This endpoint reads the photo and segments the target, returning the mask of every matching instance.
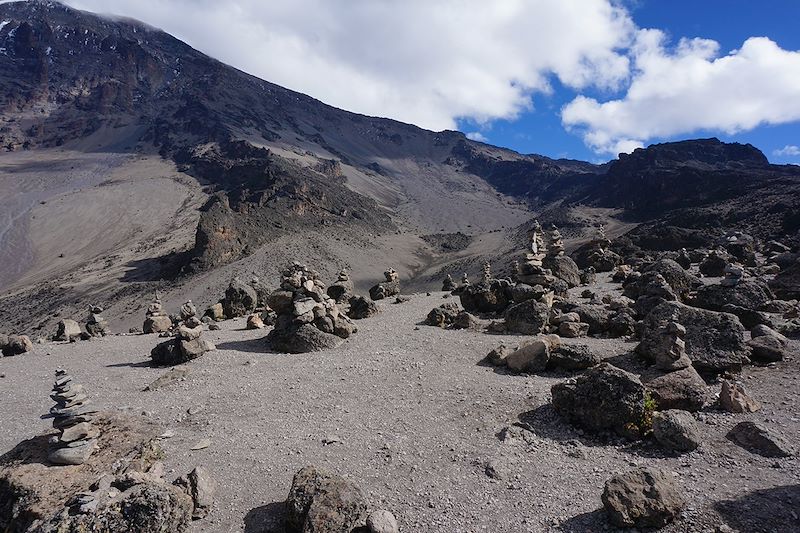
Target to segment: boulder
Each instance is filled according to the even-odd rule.
[[[506,328],[510,332],[519,333],[529,335],[535,335],[544,332],[549,321],[550,309],[546,304],[533,300],[528,300],[521,303],[512,305],[506,310],[505,315]]]
[[[370,298],[375,301],[381,300],[389,297],[398,295],[400,292],[400,285],[398,281],[388,281],[374,285],[369,291]]]
[[[693,416],[685,411],[679,410],[668,410],[654,413],[653,418],[653,435],[660,445],[669,450],[680,452],[688,452],[697,448],[701,442],[700,432],[696,422]]]
[[[193,504],[192,519],[201,519],[207,516],[213,505],[214,497],[217,487],[215,482],[205,468],[201,467],[195,467],[190,473],[175,480],[173,484],[181,488],[187,495],[191,497]]]
[[[588,333],[594,335],[601,335],[607,332],[611,326],[611,320],[614,313],[604,305],[594,304],[584,304],[574,307],[571,311],[578,314],[581,322],[588,324],[589,328]]]
[[[704,407],[708,400],[707,384],[691,365],[684,369],[667,373],[645,381],[644,385],[659,410],[671,410],[698,411]]]
[[[750,421],[739,422],[727,435],[727,438],[742,447],[752,452],[765,457],[779,458],[792,456],[795,452],[791,445],[781,436],[773,432],[761,424]]]
[[[579,268],[573,259],[565,255],[558,256],[548,256],[544,258],[542,265],[545,268],[551,270],[553,276],[565,282],[571,288],[581,285],[581,276]]]
[[[570,371],[584,370],[602,362],[602,357],[594,352],[587,345],[572,345],[562,344],[550,351],[549,366],[560,369]]]
[[[73,341],[78,339],[81,337],[82,333],[80,326],[75,320],[67,319],[63,319],[58,322],[57,331],[54,337],[54,340],[59,341]]]
[[[730,259],[727,254],[712,252],[700,263],[699,268],[702,275],[709,277],[723,277],[725,268],[729,263]]]
[[[310,324],[303,324],[298,327],[284,329],[276,327],[267,336],[267,340],[273,350],[286,353],[304,353],[331,349],[335,348],[341,344],[342,338],[334,334],[324,332]]]
[[[757,310],[772,300],[774,296],[766,283],[757,279],[746,279],[731,287],[727,287],[719,284],[705,285],[698,290],[692,304],[698,307],[715,311],[719,311],[728,304],[751,310]]]
[[[769,282],[769,286],[778,298],[784,300],[795,300],[800,299],[800,260],[796,260],[794,264],[785,269],[780,272]]]
[[[500,345],[489,352],[486,357],[486,361],[496,366],[505,366],[507,357],[512,353],[511,349],[504,345]]]
[[[204,317],[209,317],[215,321],[221,321],[225,319],[225,314],[223,304],[219,302],[209,307],[204,313]]]
[[[261,317],[257,312],[248,316],[246,324],[246,329],[251,330],[260,329],[264,329],[265,325]]]
[[[14,356],[23,354],[33,350],[33,344],[27,335],[11,335],[7,337],[6,341],[2,346],[2,352],[3,356]]]
[[[225,292],[225,296],[222,302],[223,310],[225,317],[229,319],[246,316],[252,314],[256,309],[258,302],[258,294],[254,288],[243,282],[238,278],[234,278],[229,285]]]
[[[379,309],[375,302],[362,296],[355,296],[350,298],[349,303],[350,307],[347,313],[347,316],[355,320],[365,319],[376,315],[379,311]]]
[[[521,344],[517,349],[505,358],[506,365],[511,371],[532,373],[543,371],[546,367],[549,360],[550,350],[561,344],[557,336],[548,336]]]
[[[639,469],[634,471],[617,475],[606,482],[602,498],[602,502],[611,522],[617,527],[660,528],[673,521],[685,507],[686,503],[671,476],[664,472],[650,469]]]
[[[760,409],[760,403],[751,397],[749,395],[744,387],[740,382],[723,381],[719,398],[720,407],[728,412],[737,413],[754,412]]]
[[[370,533],[399,533],[399,527],[397,521],[392,513],[386,510],[377,510],[369,514],[366,521],[366,526]]]
[[[566,338],[575,338],[588,336],[589,330],[589,324],[580,322],[562,322],[559,326],[559,335]]]
[[[638,377],[608,363],[602,363],[589,369],[576,379],[557,384],[552,387],[552,405],[557,412],[574,424],[592,432],[612,431],[624,437],[639,437],[645,417],[645,389]]]
[[[749,329],[758,325],[763,325],[772,326],[773,324],[771,318],[766,313],[759,311],[731,304],[725,304],[721,309],[721,311],[737,316],[744,327]]]
[[[457,304],[453,302],[448,302],[430,311],[426,318],[425,323],[427,325],[444,328],[452,324],[461,310]]]
[[[730,314],[694,308],[677,302],[664,302],[653,309],[644,321],[644,331],[641,343],[636,348],[637,353],[650,361],[654,361],[658,352],[661,340],[660,325],[673,321],[681,324],[686,328],[685,341],[686,353],[697,369],[716,373],[728,370],[737,371],[745,364],[749,362],[749,350],[744,339],[744,328],[738,318]]]
[[[644,269],[642,273],[654,272],[660,274],[667,282],[678,297],[682,299],[691,291],[703,285],[702,281],[692,274],[688,272],[676,262],[670,259],[661,259]]]
[[[752,349],[751,358],[755,361],[766,363],[775,362],[783,360],[787,353],[787,347],[786,343],[782,342],[778,337],[770,335],[763,335],[765,336],[756,337],[747,342],[748,346]]]
[[[168,331],[173,327],[173,323],[169,316],[163,315],[149,316],[145,319],[142,330],[144,334],[160,333]]]
[[[481,324],[477,317],[466,311],[460,311],[456,316],[454,320],[452,325],[453,329],[466,329],[477,330],[481,329]]]
[[[754,339],[760,337],[766,336],[770,336],[775,338],[785,345],[788,345],[788,340],[785,336],[771,328],[765,325],[755,325],[751,330],[751,337]]]
[[[324,471],[313,466],[307,466],[295,474],[287,500],[287,522],[291,530],[300,533],[349,532],[364,523],[367,513],[367,502],[362,492],[354,484],[335,474]]]
[[[512,301],[512,293],[511,284],[506,280],[493,279],[487,282],[485,281],[472,285],[466,286],[459,292],[459,296],[462,307],[467,311],[475,313],[495,313],[504,311]]]

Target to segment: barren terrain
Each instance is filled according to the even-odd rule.
[[[708,407],[698,414],[705,442],[696,452],[672,457],[651,443],[597,440],[562,422],[549,406],[550,387],[567,376],[562,374],[510,375],[479,362],[498,343],[516,344],[526,338],[417,326],[431,308],[442,303],[443,293],[417,294],[404,304],[380,302],[381,314],[358,322],[359,332],[335,350],[302,355],[269,353],[263,340],[267,330],[245,331],[241,319],[222,323],[222,331],[204,333],[219,349],[185,365],[191,371],[184,381],[148,393],[141,390],[167,370],[148,366],[149,350],[160,340],[154,335],[114,336],[88,342],[37,345],[33,353],[0,360],[1,450],[8,450],[21,440],[49,430],[49,421],[38,419],[51,405],[48,395],[55,368],[67,368],[100,406],[144,413],[176,435],[164,441],[167,468],[173,477],[199,464],[207,466],[219,483],[218,502],[209,518],[194,523],[192,531],[279,531],[281,508],[295,471],[310,463],[334,469],[361,486],[376,506],[390,509],[400,520],[401,530],[434,532],[601,531],[609,529],[599,500],[604,481],[614,474],[640,464],[673,471],[690,504],[680,520],[665,531],[716,531],[722,523],[742,532],[799,530],[796,511],[800,466],[797,459],[768,459],[750,453],[726,440],[725,433],[740,420],[758,420],[796,443],[800,434],[800,419],[797,415],[798,361],[796,357],[769,367],[749,367],[742,376],[752,395],[764,404],[761,412],[737,416]],[[586,344],[624,368],[640,369],[631,342],[590,338],[565,341]],[[503,428],[517,424],[527,427],[503,442],[498,436]],[[191,446],[208,437],[212,444],[204,450],[190,451]],[[490,461],[502,478],[492,479],[485,472]],[[618,285],[601,283],[600,292],[617,290]]]

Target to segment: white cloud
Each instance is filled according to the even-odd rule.
[[[473,132],[467,132],[466,135],[467,138],[475,141],[484,142],[484,143],[488,142],[488,138],[480,132],[475,131]]]
[[[567,128],[581,132],[587,145],[599,152],[609,153],[628,152],[649,140],[687,134],[700,130],[714,130],[731,134],[752,129],[762,124],[779,124],[800,120],[800,52],[785,51],[769,38],[757,37],[747,39],[739,50],[720,57],[718,42],[704,39],[682,39],[673,51],[665,48],[665,36],[660,30],[640,30],[631,52],[634,61],[632,81],[623,98],[601,103],[593,98],[578,96],[562,109],[562,122]]]
[[[793,145],[787,145],[781,149],[777,149],[773,151],[773,155],[783,157],[793,157],[800,156],[800,147]]]
[[[636,30],[626,10],[614,0],[506,0],[499,2],[476,0],[226,0],[66,0],[73,7],[134,17],[164,29],[214,57],[274,83],[306,93],[333,105],[361,113],[394,118],[436,130],[456,127],[457,119],[468,118],[480,125],[496,119],[511,119],[532,108],[531,95],[552,91],[548,80],[555,75],[563,84],[578,90],[588,87],[618,88],[629,76],[629,60],[624,52]]]

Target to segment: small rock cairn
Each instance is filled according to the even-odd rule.
[[[744,276],[744,268],[739,265],[735,264],[728,264],[724,270],[724,279],[720,282],[722,286],[727,287],[736,287]]]
[[[92,305],[89,309],[89,315],[85,329],[89,336],[94,337],[101,337],[106,336],[109,332],[108,324],[101,314],[104,310],[103,307],[96,305]]]
[[[348,302],[353,293],[354,289],[354,285],[350,278],[347,269],[342,269],[339,273],[336,281],[327,288],[327,295],[339,304]]]
[[[99,431],[92,425],[93,416],[97,411],[91,404],[83,390],[83,386],[73,382],[72,378],[64,370],[58,369],[55,374],[55,381],[51,398],[57,403],[49,410],[53,417],[53,427],[59,430],[60,434],[51,438],[48,459],[51,463],[59,465],[80,465],[87,461],[96,448],[96,439],[99,435]]]
[[[548,249],[544,242],[542,228],[537,219],[529,235],[530,243],[530,249],[525,253],[524,260],[519,266],[516,277],[518,282],[533,286],[539,285],[545,288],[549,287],[555,279],[549,269],[545,269],[542,265],[544,259],[547,255]]]
[[[454,281],[449,272],[444,280],[442,287],[442,291],[449,292],[456,290],[457,286]]]
[[[169,316],[164,310],[158,293],[157,293],[145,313],[146,317],[142,328],[144,333],[159,333],[167,331],[172,328],[172,322]]]
[[[655,364],[658,369],[670,372],[687,368],[691,365],[691,361],[686,353],[686,348],[684,339],[686,335],[686,330],[684,326],[676,322],[671,321],[661,327],[659,331],[661,339],[658,350],[655,355]]]

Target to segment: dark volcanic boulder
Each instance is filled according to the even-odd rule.
[[[581,280],[580,271],[575,261],[568,256],[564,255],[558,256],[549,256],[544,259],[543,263],[543,267],[550,270],[555,277],[560,279],[567,283],[570,288],[576,287],[581,284]]]
[[[744,328],[738,318],[731,314],[699,309],[676,302],[665,302],[653,309],[644,321],[644,332],[641,343],[636,348],[637,353],[651,361],[655,360],[660,340],[659,326],[672,321],[683,324],[687,331],[685,338],[686,352],[696,369],[713,372],[721,372],[727,370],[740,370],[742,365],[749,362],[749,351],[744,338]]]
[[[611,320],[615,313],[603,305],[593,304],[584,304],[572,308],[571,312],[579,313],[580,321],[589,325],[589,334],[602,334],[607,332],[611,327]]]
[[[454,323],[461,310],[455,302],[448,302],[430,311],[426,318],[425,323],[427,325],[444,328]]]
[[[512,291],[510,283],[505,280],[500,280],[494,279],[489,282],[482,282],[464,287],[459,293],[460,302],[464,309],[469,312],[488,313],[502,312],[508,307],[512,300]]]
[[[719,311],[726,305],[733,305],[752,310],[757,310],[775,298],[772,292],[766,283],[756,279],[741,280],[735,287],[727,287],[719,284],[705,285],[698,290],[695,298],[692,302],[695,306],[710,310]]]
[[[705,382],[693,367],[689,367],[657,376],[644,382],[645,387],[655,402],[659,410],[667,410],[676,409],[693,412],[702,409],[708,400],[707,386]]]
[[[356,296],[349,299],[349,303],[350,307],[347,314],[348,317],[354,319],[365,319],[374,316],[380,311],[375,302],[362,296]]]
[[[800,261],[797,261],[791,266],[777,274],[774,279],[769,282],[769,286],[774,292],[778,298],[785,300],[800,299]]]
[[[367,502],[361,490],[352,483],[337,475],[324,471],[313,466],[307,466],[295,474],[287,500],[288,523],[290,530],[299,533],[318,533],[334,532],[348,533],[365,521],[367,512]]]
[[[700,264],[699,269],[702,275],[709,277],[724,277],[724,270],[730,261],[730,258],[725,254],[715,252],[711,252]]]
[[[672,477],[665,472],[648,469],[640,469],[629,473],[616,475],[606,482],[602,498],[602,502],[611,522],[616,526],[626,528],[660,528],[674,520],[686,505],[679,489],[675,484]]]
[[[396,281],[387,281],[375,285],[369,290],[370,298],[375,301],[381,300],[393,296],[400,294],[400,284]]]
[[[258,303],[258,294],[254,288],[235,277],[226,290],[224,300],[222,301],[224,313],[226,318],[230,319],[249,315],[253,313]]]
[[[267,340],[273,350],[286,353],[304,353],[332,349],[340,345],[343,339],[335,334],[323,332],[312,324],[303,324],[298,326],[294,325],[285,328],[276,326],[267,336]]]
[[[645,389],[638,377],[608,363],[602,363],[591,368],[578,378],[554,385],[552,389],[552,404],[556,411],[574,424],[592,432],[612,431],[624,437],[639,437],[645,415]]]
[[[602,357],[594,352],[587,345],[569,345],[563,344],[551,351],[548,366],[570,371],[583,370],[591,367],[602,362]]]
[[[506,328],[510,332],[532,335],[538,334],[543,332],[549,321],[550,309],[546,304],[532,300],[528,300],[521,303],[513,305],[506,310],[505,315]]]
[[[661,259],[644,269],[643,274],[653,272],[660,274],[666,281],[678,297],[682,299],[691,291],[703,285],[700,279],[688,272],[675,261],[670,259]],[[626,296],[632,297],[627,294]]]

